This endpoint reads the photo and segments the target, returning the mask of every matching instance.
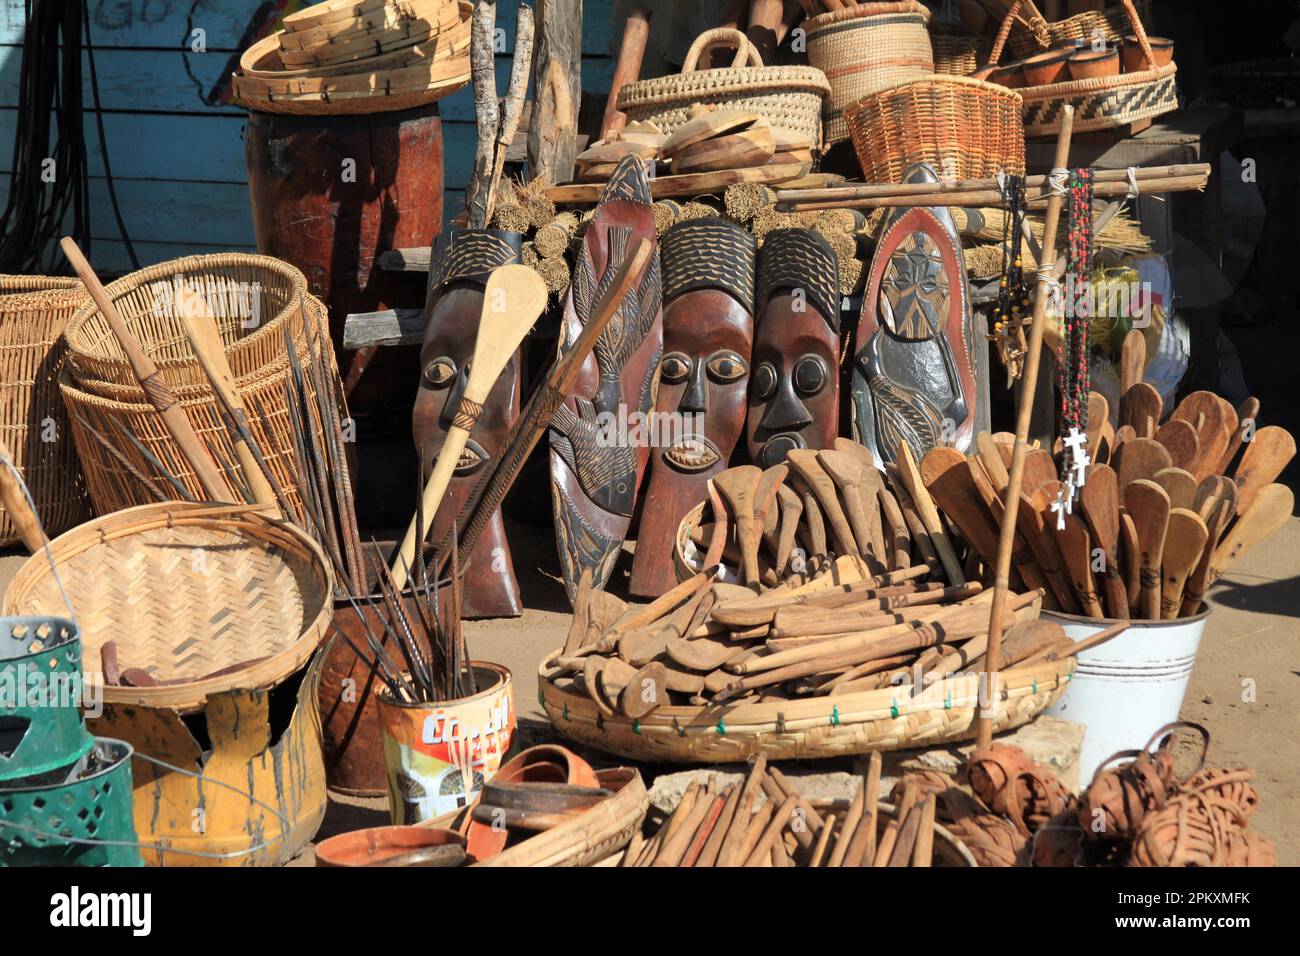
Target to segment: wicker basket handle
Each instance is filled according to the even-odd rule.
[[[736,54],[730,68],[738,68],[744,65],[755,67],[763,66],[762,58],[749,42],[745,34],[737,29],[727,28],[714,28],[699,35],[688,50],[682,66],[682,73],[694,72],[702,54],[715,46],[735,46]]]
[[[1034,35],[1044,49],[1050,47],[1050,35],[1047,30],[1047,23],[1031,0],[1014,0],[1007,12],[997,34],[987,65],[991,66],[998,64],[1012,28],[1017,21],[1017,15],[1023,6],[1026,10],[1026,19],[1021,21]]]
[[[1149,68],[1154,70],[1156,66],[1152,49],[1141,18],[1138,14],[1132,0],[1123,0],[1124,6],[1144,54]]]

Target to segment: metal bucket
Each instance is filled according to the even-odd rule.
[[[513,742],[516,726],[512,678],[508,668],[474,660],[473,665],[478,686],[485,688],[473,696],[434,704],[396,702],[385,688],[377,696],[392,822],[396,825],[419,823],[468,805],[478,794],[484,781],[493,778]],[[462,768],[457,753],[462,747],[470,753],[469,767]]]
[[[1210,608],[1204,605],[1199,615],[1165,621],[1132,621],[1128,630],[1100,646],[1079,655],[1076,671],[1063,696],[1046,713],[1085,725],[1085,736],[1079,759],[1079,781],[1086,786],[1099,766],[1117,751],[1142,748],[1159,728],[1178,719]],[[1061,625],[1071,640],[1080,641],[1118,622],[1046,611],[1040,616]]]

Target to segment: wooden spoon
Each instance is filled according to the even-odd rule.
[[[1164,445],[1151,438],[1137,438],[1126,443],[1115,453],[1113,469],[1117,477],[1118,487],[1121,496],[1128,484],[1137,479],[1152,479],[1157,473],[1166,468],[1172,467],[1171,455]],[[1091,481],[1091,473],[1087,481]]]
[[[1118,558],[1119,518],[1119,498],[1118,481],[1115,471],[1106,465],[1091,466],[1086,482],[1080,490],[1078,504],[1081,508],[1095,547],[1100,548],[1105,556],[1105,567],[1101,577],[1108,610],[1112,618],[1126,618],[1130,616],[1126,588]]]
[[[1171,418],[1187,421],[1197,429],[1199,444],[1197,458],[1189,469],[1198,480],[1214,472],[1227,449],[1238,424],[1234,410],[1214,393],[1206,391],[1198,391],[1190,394],[1174,409]]]
[[[793,449],[786,455],[786,460],[812,491],[828,522],[839,554],[860,554],[862,550],[857,543],[844,511],[840,503],[836,484],[822,467],[816,449]]]
[[[1109,404],[1104,395],[1095,391],[1089,391],[1087,401],[1087,431],[1088,447],[1096,451],[1101,450],[1103,437],[1109,427]]]
[[[864,505],[861,463],[852,456],[839,451],[825,449],[816,453],[822,468],[839,489],[847,517],[860,554],[878,561],[881,556],[872,552],[872,520]],[[881,522],[878,512],[875,517],[877,526]],[[884,570],[884,565],[881,561],[879,570]]]
[[[1058,480],[1060,476],[1059,471],[1050,453],[1046,449],[1040,448],[1026,449],[1024,461],[1023,482],[1022,487],[1027,491],[1032,492],[1045,483]]]
[[[1139,382],[1127,391],[1121,398],[1120,413],[1120,423],[1130,425],[1138,437],[1153,437],[1163,414],[1163,402],[1157,390],[1148,383]]]
[[[778,493],[788,474],[788,466],[783,463],[765,469],[755,491],[755,512],[761,528],[763,537],[775,536],[779,528],[779,509],[776,505]]]
[[[713,478],[714,485],[726,503],[735,524],[743,561],[744,583],[757,585],[759,579],[758,550],[761,533],[761,527],[755,514],[755,498],[759,483],[763,477],[763,471],[756,466],[746,465],[725,470]]]
[[[1165,619],[1175,619],[1181,606],[1185,582],[1199,561],[1208,538],[1208,531],[1205,524],[1197,514],[1187,509],[1172,509],[1169,514],[1169,521],[1163,556],[1163,581],[1161,597],[1161,616]]]
[[[1077,596],[1085,614],[1091,617],[1100,619],[1106,617],[1094,586],[1092,571],[1092,546],[1091,539],[1085,524],[1077,515],[1067,514],[1064,519],[1064,528],[1056,534],[1063,559],[1073,581]]]
[[[1186,581],[1181,604],[1178,613],[1178,617],[1189,617],[1198,614],[1211,580],[1211,565],[1216,548],[1228,525],[1235,516],[1236,506],[1235,494],[1228,493],[1229,480],[1223,479],[1226,484],[1209,502],[1208,515],[1200,514],[1207,527],[1207,540],[1196,565]]]
[[[1191,473],[1181,468],[1169,467],[1156,472],[1152,479],[1164,489],[1169,499],[1171,508],[1186,508],[1191,509],[1197,492],[1197,483]]]
[[[1199,450],[1199,438],[1195,427],[1184,419],[1172,419],[1161,426],[1156,435],[1156,440],[1167,449],[1174,467],[1190,470],[1198,458]]]
[[[1258,399],[1251,397],[1243,401],[1235,410],[1238,418],[1238,426],[1235,430],[1227,448],[1216,469],[1217,473],[1224,474],[1228,473],[1245,438],[1248,433],[1253,435],[1256,427],[1260,406]]]
[[[1120,394],[1125,395],[1135,385],[1142,381],[1146,363],[1146,343],[1144,334],[1138,329],[1131,329],[1123,339],[1120,367]]]
[[[883,485],[883,479],[870,450],[848,438],[835,438],[832,450],[853,457],[859,463],[861,482],[861,505],[868,521],[868,541],[866,545],[878,561],[884,562],[886,549],[881,516],[879,512],[878,491]]]
[[[1161,613],[1161,579],[1167,530],[1169,525],[1171,509],[1169,496],[1158,483],[1145,479],[1137,479],[1128,485],[1124,492],[1125,507],[1135,526],[1140,557],[1140,590],[1142,615],[1148,619],[1159,620]]]
[[[964,456],[956,448],[940,446],[930,450],[921,463],[920,472],[926,487],[937,504],[976,551],[987,561],[994,562],[997,552],[998,532],[992,521],[986,504],[973,482]]]
[[[784,575],[793,549],[803,510],[802,498],[786,484],[779,487],[777,501],[780,512],[780,528],[775,557],[774,569],[778,577]]]
[[[1273,482],[1283,471],[1296,454],[1296,442],[1289,432],[1277,426],[1267,426],[1258,430],[1250,441],[1245,443],[1245,450],[1234,474],[1238,490],[1238,514],[1243,514],[1254,502],[1261,489]]]
[[[1135,522],[1125,509],[1121,507],[1119,516],[1120,542],[1120,554],[1122,570],[1124,576],[1128,603],[1131,610],[1138,607],[1141,595],[1141,557],[1140,546]]]
[[[1209,584],[1213,582],[1237,560],[1257,544],[1286,524],[1294,509],[1294,494],[1286,485],[1271,484],[1265,486],[1257,492],[1250,506],[1239,517],[1219,544],[1212,558]]]

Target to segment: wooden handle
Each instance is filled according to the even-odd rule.
[[[129,330],[92,268],[71,237],[64,237],[59,245],[98,308],[105,317],[124,352],[141,387],[162,418],[166,428],[212,501],[234,501],[235,497],[171,392],[162,380],[155,365]]]
[[[765,62],[772,62],[777,46],[777,33],[782,21],[784,9],[783,0],[753,0],[746,36],[758,55]]]
[[[44,545],[44,537],[38,517],[29,504],[11,455],[6,445],[0,441],[0,502],[30,553],[37,553]]]
[[[627,17],[618,59],[615,68],[601,126],[601,138],[605,139],[612,132],[622,128],[626,122],[626,114],[618,109],[617,102],[621,90],[630,83],[637,81],[648,40],[650,12],[639,8],[631,11]]]

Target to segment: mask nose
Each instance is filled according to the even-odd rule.
[[[770,433],[790,431],[798,431],[813,423],[813,418],[806,407],[795,394],[791,379],[787,376],[781,376],[775,393],[767,404],[759,424],[760,428]]]
[[[467,383],[468,373],[468,362],[459,369],[455,380],[448,391],[446,400],[439,418],[439,423],[444,430],[449,430],[459,409]]]
[[[686,385],[678,405],[678,410],[684,412],[698,412],[703,414],[707,409],[705,373],[704,362],[702,358],[695,358]]]

